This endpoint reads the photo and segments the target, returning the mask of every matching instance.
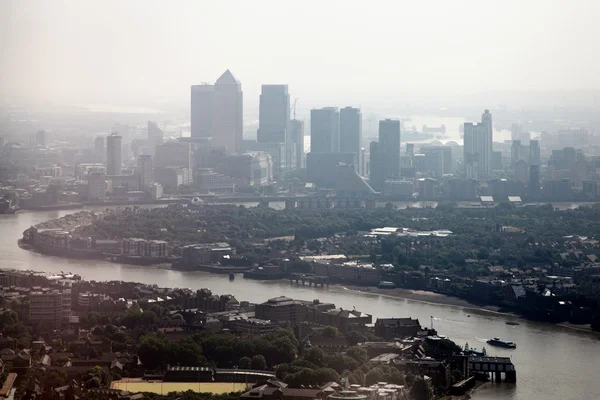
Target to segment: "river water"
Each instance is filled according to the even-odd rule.
[[[517,371],[517,384],[488,383],[473,394],[473,399],[557,400],[576,399],[600,399],[600,382],[597,377],[600,366],[600,336],[595,334],[544,323],[521,321],[519,326],[506,326],[505,321],[515,321],[516,317],[473,309],[469,309],[391,298],[384,296],[363,293],[338,286],[327,288],[296,287],[283,282],[264,282],[249,280],[238,277],[231,282],[226,275],[216,275],[200,272],[182,272],[152,267],[130,266],[95,260],[87,261],[62,259],[19,249],[17,242],[25,229],[38,223],[65,215],[71,211],[22,212],[15,215],[0,215],[0,267],[51,272],[74,272],[89,280],[127,280],[168,287],[188,287],[194,289],[207,287],[219,294],[233,294],[240,300],[260,302],[270,297],[285,295],[299,299],[310,300],[318,298],[322,301],[335,303],[338,307],[352,308],[369,313],[376,317],[417,317],[423,325],[428,325],[432,315],[434,326],[439,333],[447,336],[462,347],[467,341],[471,347],[481,348],[488,338],[497,336],[516,342],[519,347],[515,351],[486,346],[489,355],[511,356]]]

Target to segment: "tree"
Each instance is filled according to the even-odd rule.
[[[339,331],[336,327],[332,326],[328,326],[323,329],[322,334],[323,337],[335,337],[340,336],[340,332]]]
[[[241,369],[250,369],[251,367],[251,362],[252,362],[251,358],[247,357],[242,357],[238,362],[238,367]],[[286,365],[285,363],[284,365]]]
[[[366,350],[362,348],[354,346],[349,348],[346,352],[347,355],[355,360],[360,364],[366,363],[368,360],[368,355]]]
[[[410,395],[413,400],[430,400],[432,397],[432,391],[430,386],[422,377],[417,377],[414,381],[410,389]]]
[[[166,345],[165,340],[154,335],[149,335],[142,338],[138,351],[139,359],[146,368],[151,370],[159,366],[165,357],[166,351]]]
[[[338,353],[329,358],[328,363],[327,362],[328,367],[333,369],[339,373],[343,372],[345,369],[354,370],[359,367],[359,363],[353,358],[347,355],[342,354]]]
[[[361,343],[367,341],[367,339],[362,333],[353,330],[346,334],[345,337],[347,341],[350,346],[355,346],[359,343]]]
[[[375,383],[383,381],[385,374],[380,368],[376,368],[368,372],[365,378],[365,384],[368,386],[375,384]]]
[[[314,364],[319,367],[324,367],[325,363],[326,356],[322,349],[315,347],[313,347],[305,352],[304,357],[305,360],[310,362]]]
[[[251,368],[257,370],[266,370],[267,368],[267,363],[265,357],[261,355],[256,355],[252,357],[251,362]]]
[[[334,370],[330,368],[319,368],[314,373],[315,383],[319,385],[324,384],[328,382],[337,382],[340,378],[338,373]]]

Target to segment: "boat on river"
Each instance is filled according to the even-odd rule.
[[[488,344],[500,347],[509,348],[515,349],[517,347],[515,343],[514,342],[501,339],[501,338],[496,337],[492,339],[489,339],[487,342]]]

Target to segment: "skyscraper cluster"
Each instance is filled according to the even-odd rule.
[[[360,108],[346,107],[340,109],[335,106],[311,110],[311,148],[306,160],[307,179],[311,182],[330,187],[335,183],[336,167],[339,164],[351,165],[356,172],[362,172],[360,167],[362,136],[362,114]]]

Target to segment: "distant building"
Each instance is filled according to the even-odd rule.
[[[538,140],[530,140],[529,150],[530,152],[529,160],[531,165],[540,165],[540,148]]]
[[[154,172],[152,156],[150,155],[143,154],[138,157],[137,170],[140,180],[140,185],[141,189],[146,190],[149,185],[154,182]]]
[[[148,121],[147,130],[149,146],[153,155],[155,152],[156,146],[163,144],[164,140],[163,135],[163,131],[159,128],[157,123],[153,121]]]
[[[357,170],[362,176],[363,172],[360,168],[361,162],[362,132],[362,114],[360,108],[347,107],[340,109],[340,152],[349,153],[355,153],[357,157],[358,163],[356,167]]]
[[[262,142],[246,141],[245,139],[243,147],[243,152],[263,152],[268,153],[271,157],[273,167],[272,170],[273,179],[280,179],[286,169],[286,148],[284,142]]]
[[[154,169],[155,181],[163,187],[165,191],[172,193],[176,191],[179,186],[186,185],[191,185],[193,177],[192,176],[191,169],[179,166],[169,166],[162,168],[158,168]]]
[[[336,185],[336,169],[339,163],[354,166],[357,161],[357,157],[355,153],[343,153],[337,152],[333,153],[313,152],[307,153],[306,166],[306,177],[307,181],[322,187],[334,188]]]
[[[477,163],[478,174],[484,176],[489,176],[492,170],[491,166],[493,147],[493,133],[492,116],[488,109],[482,115],[482,121],[476,124],[470,123],[464,123],[464,157],[466,169],[471,164]]]
[[[502,160],[502,152],[500,151],[493,151],[492,154],[492,170],[495,171],[501,170],[503,169]]]
[[[340,151],[340,116],[338,108],[332,107],[326,107],[328,108],[316,109],[311,110],[311,153],[336,153]]]
[[[287,144],[288,140],[288,130],[290,118],[290,97],[288,91],[288,85],[262,85],[259,106],[259,127],[257,133],[257,141],[261,143],[278,142]]]
[[[415,193],[415,186],[413,180],[395,180],[389,179],[384,181],[384,188],[383,192],[386,197],[400,198],[401,199],[412,200],[413,196]]]
[[[214,85],[204,84],[200,85],[195,85],[191,87],[191,138],[204,138],[213,136],[213,124],[216,93]]]
[[[273,177],[273,162],[271,157],[268,153],[260,152],[248,152],[240,155],[230,155],[222,157],[215,169],[216,172],[230,177],[236,180],[236,185],[245,185],[255,187],[266,186],[272,183]]]
[[[243,94],[241,84],[233,75],[229,70],[226,70],[215,83],[215,105],[213,123],[213,139],[215,146],[225,148],[227,152],[235,154],[240,151],[240,146],[243,134]]]
[[[339,163],[336,168],[335,188],[337,197],[354,198],[362,198],[371,197],[376,194],[376,193],[364,179],[358,173],[353,165],[343,164]]]
[[[515,165],[514,170],[515,180],[516,180],[523,183],[527,183],[529,179],[529,167],[526,161],[522,160],[517,161]]]
[[[304,121],[296,120],[295,119],[290,121],[290,136],[295,146],[295,163],[294,168],[305,168],[304,130]]]
[[[465,200],[476,200],[478,194],[477,190],[479,181],[471,179],[451,179],[444,181],[444,185],[443,192],[445,198],[458,201]]]
[[[371,185],[377,190],[383,190],[384,180],[398,178],[400,175],[400,155],[401,145],[400,120],[395,120],[387,119],[379,122],[379,142],[371,142],[370,153],[370,164],[371,172],[370,177]]]
[[[36,132],[35,137],[35,144],[38,146],[46,146],[46,133],[44,130],[40,130]]]
[[[539,199],[540,193],[540,168],[539,164],[534,164],[530,166],[529,171],[528,194],[530,200],[535,200]]]
[[[97,136],[94,140],[93,155],[94,153],[94,162],[99,163],[104,163],[106,154],[105,147],[105,137],[103,136]]]
[[[113,133],[106,138],[106,161],[106,171],[107,175],[122,175],[122,136],[116,133]]]
[[[217,172],[209,168],[198,169],[194,174],[194,180],[195,186],[203,191],[216,193],[231,192],[235,191],[235,179],[233,178]]]
[[[191,134],[192,138],[212,137],[215,146],[224,148],[227,152],[235,154],[239,152],[243,131],[243,94],[240,82],[234,77],[230,71],[226,70],[213,85],[204,84],[191,86]]]
[[[193,169],[194,167],[194,161],[191,143],[182,141],[171,141],[156,147],[156,153],[154,161],[154,168],[164,168],[168,166],[179,166],[184,168]]]
[[[106,194],[106,176],[102,173],[90,173],[87,178],[88,183],[87,198],[90,201],[104,201]]]

